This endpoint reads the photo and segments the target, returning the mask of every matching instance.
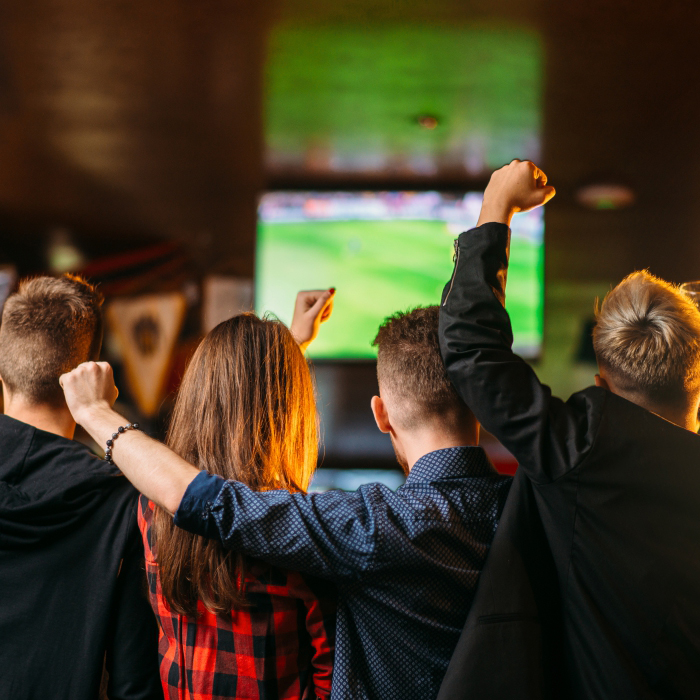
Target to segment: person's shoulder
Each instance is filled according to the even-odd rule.
[[[583,408],[589,406],[602,407],[606,404],[611,392],[603,388],[592,385],[572,394],[566,402],[570,406],[574,408],[578,407]]]
[[[64,437],[27,424],[23,424],[25,430],[31,431],[31,445],[27,456],[34,461],[52,461],[62,459],[66,461],[83,461],[88,468],[97,467],[102,460],[93,453],[87,445],[77,440]]]
[[[586,436],[587,440],[592,441],[600,428],[602,417],[609,409],[610,399],[613,395],[609,390],[595,386],[590,386],[572,394],[567,401],[563,403],[565,413],[567,413],[573,425],[577,426],[577,432],[582,436]]]
[[[142,533],[149,534],[153,523],[155,512],[155,504],[144,496],[140,494],[136,493],[137,499],[137,516],[139,529]]]
[[[0,436],[23,435],[22,448],[15,457],[22,459],[22,481],[35,480],[40,477],[46,479],[46,484],[56,483],[57,488],[60,484],[65,488],[97,488],[101,487],[130,493],[135,496],[136,492],[116,466],[106,461],[94,453],[86,444],[11,419],[0,423]]]
[[[70,440],[56,436],[56,441],[46,440],[34,450],[33,459],[41,458],[43,453],[51,453],[55,460],[63,462],[66,472],[73,473],[79,472],[96,485],[101,483],[106,488],[113,489],[117,492],[125,492],[135,497],[138,493],[116,465],[107,461],[93,452],[87,445],[75,440]]]
[[[54,538],[74,532],[77,528],[90,528],[92,523],[111,524],[127,534],[136,528],[137,493],[125,477],[115,467],[96,456],[86,446],[63,437],[24,424],[16,429],[29,440],[22,441],[14,452],[2,453],[2,466],[4,470],[6,491],[2,506],[4,516],[20,527],[19,523],[27,523],[38,537],[50,536]],[[46,523],[37,514],[51,515]]]
[[[609,396],[606,408],[607,423],[609,427],[608,432],[616,432],[620,438],[630,434],[637,441],[655,444],[661,441],[670,448],[674,445],[684,445],[690,449],[700,450],[700,435],[665,418],[632,401],[611,392],[607,392]]]
[[[37,431],[35,442],[37,446],[32,455],[33,461],[46,461],[53,464],[60,470],[61,480],[66,487],[103,492],[105,501],[113,508],[121,507],[129,516],[135,515],[139,493],[117,467],[96,454],[85,444],[75,440],[71,440]]]

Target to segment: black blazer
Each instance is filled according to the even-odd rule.
[[[553,694],[578,698],[696,698],[700,689],[700,437],[606,390],[591,387],[562,402],[540,383],[531,367],[511,352],[512,331],[503,305],[509,240],[508,227],[490,223],[460,235],[454,276],[444,292],[440,320],[441,347],[451,381],[486,429],[495,434],[518,459],[522,473],[511,502],[506,505],[503,535],[497,534],[462,640],[448,672],[440,698],[479,697],[519,697],[502,691],[503,682],[497,675],[516,676],[533,691],[521,697],[544,697],[558,681],[551,666],[564,671],[564,687]],[[488,632],[501,638],[490,646],[467,641],[470,635],[483,635],[488,616],[531,613],[534,624],[522,638],[523,644],[536,644],[534,651],[519,650],[512,665],[508,656],[519,642],[506,621],[492,616],[501,632]],[[490,684],[473,691],[466,676],[462,688],[455,688],[453,675],[461,668],[480,668],[487,663],[497,670]],[[541,545],[546,539],[559,585],[558,601],[551,593],[550,570]],[[563,662],[552,664],[551,647],[557,652],[557,605],[560,609]],[[515,590],[489,600],[488,591],[502,591],[510,584]],[[524,618],[518,620],[520,630],[527,629]],[[519,687],[515,676],[509,688]]]
[[[484,567],[480,575],[478,587],[465,625],[442,684],[438,700],[461,698],[477,699],[504,698],[511,700],[539,700],[565,697],[562,681],[564,662],[558,584],[554,563],[537,509],[532,484],[521,469],[515,477]]]

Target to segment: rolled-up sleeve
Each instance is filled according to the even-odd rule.
[[[222,477],[211,474],[206,471],[201,471],[189,485],[177,510],[174,515],[174,521],[175,525],[194,534],[198,534],[213,539],[219,539],[219,533],[216,522],[211,516],[211,509],[219,496],[223,487],[226,482]]]

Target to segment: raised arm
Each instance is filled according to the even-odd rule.
[[[305,352],[318,334],[321,324],[326,322],[330,317],[332,312],[335,293],[335,287],[325,290],[305,290],[298,292],[295,302],[295,306],[290,330],[303,352]]]
[[[440,344],[448,374],[458,392],[486,429],[497,437],[514,455],[533,481],[546,481],[557,478],[576,462],[588,448],[588,407],[565,403],[551,395],[549,387],[541,384],[531,367],[512,351],[512,331],[509,317],[504,307],[509,248],[509,225],[513,214],[540,206],[554,196],[554,189],[546,185],[546,176],[530,162],[515,161],[494,173],[486,190],[478,227],[460,235],[456,246],[454,273],[443,294],[440,316]]]

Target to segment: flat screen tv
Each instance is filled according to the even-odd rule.
[[[396,311],[440,303],[442,290],[453,271],[453,241],[459,233],[476,225],[482,198],[481,192],[454,193],[430,191],[313,192],[277,191],[266,193],[260,200],[256,265],[256,310],[261,314],[270,312],[288,324],[291,320],[294,300],[297,290],[336,287],[333,316],[308,352],[312,357],[322,359],[367,359],[377,356],[372,341],[382,320]],[[512,320],[515,351],[531,359],[539,354],[542,342],[544,267],[544,226],[542,209],[515,216],[512,223],[511,255],[506,304]]]

